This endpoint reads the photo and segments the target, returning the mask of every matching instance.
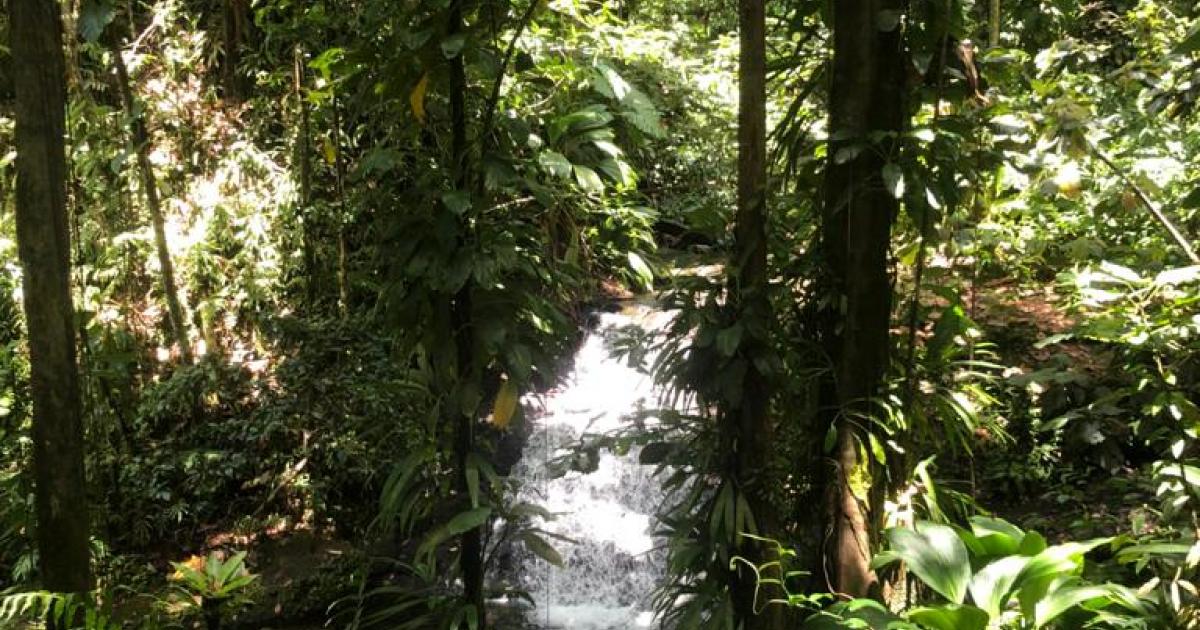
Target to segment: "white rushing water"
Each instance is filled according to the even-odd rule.
[[[538,526],[576,542],[552,541],[565,560],[561,569],[529,555],[521,555],[515,578],[518,585],[532,595],[537,604],[527,620],[539,629],[618,630],[655,626],[649,599],[662,573],[664,555],[653,537],[653,514],[665,497],[651,466],[639,465],[637,448],[621,456],[601,451],[594,473],[569,472],[556,478],[545,464],[570,452],[582,436],[606,433],[626,425],[630,413],[657,407],[659,396],[650,376],[628,366],[625,361],[614,356],[606,341],[614,331],[632,325],[657,334],[670,322],[670,315],[649,306],[632,304],[615,313],[599,313],[597,326],[588,333],[575,357],[572,371],[557,389],[524,400],[533,429],[512,476],[520,483],[520,500],[539,504],[558,516]]]

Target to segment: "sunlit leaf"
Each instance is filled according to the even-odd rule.
[[[882,175],[885,187],[894,198],[899,199],[903,197],[905,190],[905,180],[903,171],[899,165],[892,163],[887,163],[882,170]]]
[[[561,178],[566,178],[570,176],[572,171],[572,165],[568,159],[561,154],[551,150],[546,150],[539,153],[538,162],[544,172],[554,177]]]
[[[918,623],[923,627],[933,630],[984,630],[988,627],[989,615],[985,611],[970,605],[947,605],[936,607],[922,607],[913,609],[906,615],[909,619]]]
[[[893,528],[887,531],[891,551],[907,563],[910,569],[928,586],[951,602],[960,604],[964,601],[971,576],[971,571],[967,550],[956,531],[952,527],[926,522],[917,522],[915,529]]]

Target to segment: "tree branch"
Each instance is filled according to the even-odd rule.
[[[515,54],[517,42],[530,23],[540,3],[540,0],[530,0],[530,4],[521,18],[509,42],[505,56],[501,64],[494,82],[488,99],[485,105],[484,120],[480,133],[480,138],[485,138],[491,134],[504,78]]]
[[[1085,141],[1090,151],[1126,183],[1158,222],[1165,228],[1193,264],[1200,265],[1200,257],[1188,240],[1163,211],[1153,202],[1142,188],[1123,170],[1109,157],[1096,146],[1089,141]]]

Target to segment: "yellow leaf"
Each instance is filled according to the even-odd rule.
[[[425,73],[421,78],[413,90],[410,95],[410,103],[414,114],[419,122],[424,124],[426,118],[425,103],[425,98],[428,86],[429,78],[429,74]]]
[[[335,164],[337,156],[337,150],[330,139],[326,137],[323,142],[323,151],[326,162],[330,165]]]
[[[518,401],[518,393],[517,388],[514,382],[510,380],[505,380],[501,386],[494,403],[494,407],[492,417],[492,423],[498,428],[503,430],[507,428],[516,412]]]

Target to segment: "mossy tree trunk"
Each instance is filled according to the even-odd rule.
[[[898,132],[903,129],[906,115],[903,33],[904,0],[841,0],[834,4],[834,54],[830,109],[830,137],[820,249],[833,294],[841,297],[827,321],[823,339],[832,364],[830,385],[822,389],[826,395],[824,424],[837,435],[826,484],[826,530],[830,535],[823,564],[829,584],[841,593],[859,598],[873,593],[878,580],[870,567],[872,535],[865,488],[854,488],[853,477],[879,484],[878,469],[859,476],[855,471],[872,463],[859,461],[860,449],[869,452],[868,417],[877,412],[873,402],[880,394],[889,360],[891,297],[888,257],[892,222],[899,211],[899,202],[885,184],[882,171],[898,152]]]
[[[23,292],[29,342],[33,412],[34,473],[39,563],[43,588],[57,592],[84,592],[91,588],[89,556],[89,517],[85,484],[84,448],[73,307],[70,289],[70,244],[66,203],[65,125],[66,93],[61,14],[56,0],[9,0],[11,48],[16,96],[16,212],[18,249],[23,271]]]
[[[773,458],[774,428],[770,407],[773,391],[766,368],[770,364],[771,342],[768,336],[774,325],[768,290],[767,212],[766,25],[766,0],[742,0],[739,5],[740,56],[739,65],[738,163],[737,206],[734,222],[734,243],[729,273],[730,307],[743,331],[737,359],[745,364],[740,399],[727,410],[723,419],[726,442],[734,449],[733,482],[739,499],[744,499],[751,512],[756,531],[742,532],[765,536],[775,535],[775,507],[769,499],[770,478],[769,465]],[[782,628],[782,608],[764,604],[771,595],[759,587],[757,573],[742,565],[734,576],[733,597],[739,621],[744,629]],[[768,546],[749,538],[739,538],[735,545],[740,555],[757,566],[773,561]],[[761,576],[778,578],[777,573]]]

